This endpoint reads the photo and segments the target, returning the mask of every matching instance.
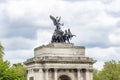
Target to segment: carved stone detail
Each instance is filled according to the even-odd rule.
[[[38,68],[34,68],[33,71],[35,72],[39,72],[39,69]]]

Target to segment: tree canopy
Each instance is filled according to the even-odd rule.
[[[4,54],[3,49],[4,49],[2,45],[1,44],[0,42],[0,60],[3,60],[3,56]]]
[[[104,67],[101,71],[96,71],[95,69],[94,74],[94,75],[93,79],[96,80],[120,80],[120,61],[116,61],[112,60],[112,61],[105,62]]]
[[[0,80],[26,80],[26,70],[24,66],[25,65],[20,64],[22,63],[15,64],[14,63],[11,67],[9,61],[4,61],[3,58],[4,53],[3,50],[4,49],[2,45],[0,43]]]

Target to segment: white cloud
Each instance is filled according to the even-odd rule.
[[[98,70],[104,69],[103,68],[104,62],[99,62],[97,61],[94,65],[93,67]]]
[[[115,0],[98,0],[106,4],[109,4],[113,2]]]
[[[109,27],[110,27],[116,24],[118,20],[119,22],[119,19],[117,19],[108,15],[107,13],[103,12],[101,12],[99,16],[97,18],[95,24],[97,21],[98,25],[104,25],[100,27],[106,27],[104,26]]]
[[[51,22],[50,21],[40,20],[41,19],[34,21],[33,24],[37,26],[40,26],[50,28],[51,26],[50,27]]]
[[[11,0],[9,1],[5,4],[6,8],[5,6],[6,10],[6,12],[8,16],[11,20],[15,20],[19,18],[24,16],[25,14],[26,9],[27,10],[25,6],[25,3],[24,2],[26,1],[22,0],[18,1],[16,0]],[[26,6],[27,6],[27,5],[26,4]]]
[[[37,33],[37,39],[36,43],[37,41],[37,46],[43,45],[44,44],[48,44],[51,40],[52,35],[50,31],[46,30],[41,31],[43,30],[38,30]]]
[[[110,10],[115,11],[119,11],[120,10],[119,7],[120,1],[118,0],[114,0],[111,4],[107,5],[107,9]]]
[[[120,7],[119,9],[120,5],[119,7],[120,1],[120,0],[113,0],[112,3],[106,6],[106,12],[112,16],[118,18],[120,17]]]
[[[119,49],[120,47],[111,47],[105,48],[101,48],[97,47],[99,48],[88,48],[86,52],[87,54],[87,56],[94,57],[92,58],[99,59],[101,61],[105,61],[112,60],[113,59],[118,60],[120,56],[117,55],[119,55],[119,51],[116,49]]]
[[[44,16],[45,18],[44,14],[45,16],[47,13],[47,15],[51,13],[52,12],[54,11],[51,11],[55,8],[54,5],[55,7],[57,2],[58,4],[62,2],[58,0],[53,0],[52,2],[48,0],[41,1],[39,0],[18,0],[20,1],[16,0],[12,0],[8,1],[5,5],[6,7],[6,10],[5,10],[10,19],[14,21],[20,18],[23,18],[27,16],[28,18],[28,16],[31,17],[36,17],[40,18],[40,16],[42,20]]]
[[[4,17],[5,19],[4,15],[5,16],[3,12],[4,12],[4,7],[6,7],[2,4],[0,4],[0,37],[4,37],[7,33],[8,29],[6,28],[6,24],[4,22]]]
[[[10,51],[12,50],[8,51],[5,51],[4,59],[7,60],[8,60],[12,63],[10,64],[20,63],[24,62],[26,59],[31,58],[32,58],[34,53],[33,54],[33,49],[29,49],[27,50],[18,50]]]
[[[4,37],[7,33],[7,29],[3,26],[5,25],[0,25],[0,37]]]
[[[120,44],[120,32],[119,34],[115,34],[113,33],[112,35],[112,32],[109,36],[110,44],[113,45],[120,46],[119,42]],[[120,30],[119,29],[119,31],[120,31]]]
[[[100,70],[101,68],[102,70],[104,62],[112,60],[114,60],[118,61],[120,57],[119,52],[120,54],[120,49],[119,51],[120,47],[115,47],[101,48],[97,47],[95,48],[90,48],[86,49],[86,56],[92,57],[94,59],[98,61],[95,63],[95,68]]]
[[[28,49],[32,49],[36,43],[35,40],[32,40],[21,37],[13,37],[15,38],[11,38],[5,39],[6,38],[1,39],[1,41],[3,45],[5,48],[5,50],[17,50]]]

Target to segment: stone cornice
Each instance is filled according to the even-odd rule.
[[[70,43],[51,43],[47,45],[43,45],[35,48],[34,51],[42,48],[81,48],[85,49],[85,47],[83,46],[74,46],[74,44]]]
[[[28,60],[24,62],[25,65],[33,63],[87,63],[92,64],[96,62],[96,61],[91,58],[87,57],[61,57],[55,56],[53,57],[49,56],[45,56],[43,57],[38,57],[27,59]]]

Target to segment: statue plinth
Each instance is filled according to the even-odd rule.
[[[85,47],[81,46],[74,46],[73,44],[63,43],[52,43],[50,44],[41,46],[34,49],[35,54],[34,52],[35,57],[48,56],[52,56],[67,57],[74,57],[72,56],[77,57],[85,57]]]

